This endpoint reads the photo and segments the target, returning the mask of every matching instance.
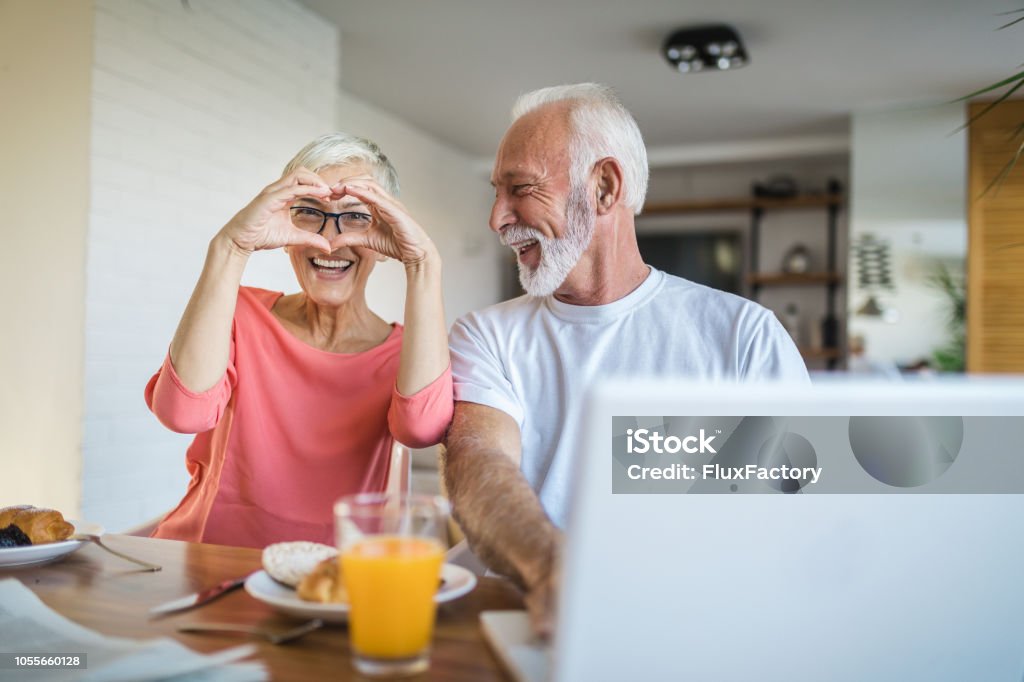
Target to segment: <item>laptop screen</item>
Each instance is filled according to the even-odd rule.
[[[1024,416],[1024,382],[1004,380],[891,384],[838,382],[808,387],[699,385],[669,380],[638,384],[611,383],[593,388],[585,413],[588,445],[578,458],[562,577],[563,586],[553,656],[555,679],[712,679],[905,680],[1020,679],[1024,666],[1024,589],[1016,574],[1024,559]],[[693,468],[693,479],[669,477],[682,466]]]

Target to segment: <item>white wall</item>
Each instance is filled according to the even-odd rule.
[[[117,530],[167,510],[181,498],[188,482],[183,459],[190,438],[164,430],[143,404],[143,387],[161,362],[202,265],[209,240],[222,225],[264,186],[278,177],[285,162],[311,138],[334,127],[337,31],[296,2],[275,0],[170,2],[158,0],[98,0],[96,4],[92,105],[92,191],[86,289],[85,411],[83,453],[83,516]],[[274,289],[296,289],[286,255],[271,251],[252,258],[244,282]]]
[[[965,122],[963,104],[944,104],[878,112],[857,112],[852,117],[852,151],[851,244],[862,234],[872,234],[891,243],[895,293],[881,293],[878,298],[890,311],[889,320],[853,315],[848,334],[865,336],[867,356],[873,359],[903,364],[926,358],[949,339],[946,327],[947,301],[928,281],[939,262],[962,274],[966,249],[966,134],[953,132]],[[868,297],[865,291],[849,288],[849,309],[856,310]],[[850,262],[851,278],[856,267]]]
[[[497,302],[499,293],[495,269],[503,250],[487,224],[493,193],[486,173],[481,173],[472,159],[459,153],[416,129],[415,121],[405,122],[342,91],[337,100],[337,129],[372,139],[378,143],[396,167],[400,178],[402,202],[438,245],[444,264],[444,295],[446,314],[449,324],[463,313]],[[368,286],[368,297],[371,307],[388,320],[402,320],[404,300],[404,274],[398,262],[390,261],[377,267]]]
[[[88,153],[90,65],[92,50],[92,3],[51,0],[4,0],[0,5],[0,125],[3,162],[0,166],[0,208],[3,248],[0,252],[0,288],[5,294],[3,330],[0,334],[0,506],[20,503],[57,508],[73,519],[79,515],[81,468],[82,369],[86,232],[88,216]]]

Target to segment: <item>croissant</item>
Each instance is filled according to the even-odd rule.
[[[61,513],[55,510],[39,508],[27,505],[20,505],[0,508],[0,529],[12,524],[21,529],[29,538],[33,545],[62,541],[71,536],[75,530],[73,525],[65,521]]]
[[[341,575],[340,562],[337,556],[322,560],[312,572],[304,577],[297,587],[297,594],[302,600],[324,603],[344,603],[348,601],[348,595]]]

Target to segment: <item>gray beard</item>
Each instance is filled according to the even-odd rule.
[[[592,241],[595,229],[596,211],[590,204],[585,184],[571,189],[566,208],[566,232],[561,238],[546,238],[538,230],[525,226],[512,226],[506,229],[502,236],[502,242],[506,244],[529,238],[536,239],[540,250],[540,258],[536,269],[531,269],[518,260],[519,282],[530,297],[543,297],[553,294],[564,282]]]

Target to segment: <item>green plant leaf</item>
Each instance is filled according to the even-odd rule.
[[[929,285],[941,291],[946,300],[947,306],[946,325],[950,335],[949,340],[942,346],[932,351],[932,360],[938,370],[946,372],[961,372],[965,370],[966,347],[966,279],[960,274],[954,275],[946,265],[940,263],[927,279]]]
[[[1024,123],[1022,123],[1017,126],[1012,133],[1007,136],[1007,141],[1012,141],[1016,138],[1024,134]]]
[[[1001,30],[1007,28],[1016,24],[1022,21],[1024,21],[1024,17],[1020,17],[999,27],[995,30]]]
[[[979,95],[993,91],[1017,81],[1024,79],[1024,71],[1021,71],[999,82],[986,87],[954,100],[954,102],[969,100]]]
[[[1019,82],[1004,93],[997,99],[988,104],[983,110],[973,116],[961,126],[954,131],[954,133],[958,132],[967,128],[1013,94],[1024,85],[1024,73],[1022,73]]]

